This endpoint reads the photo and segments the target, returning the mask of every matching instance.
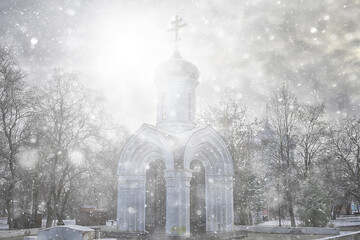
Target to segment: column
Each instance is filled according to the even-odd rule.
[[[119,176],[118,179],[118,207],[117,212],[118,224],[117,222],[118,231],[129,232],[141,232],[145,231],[145,176]]]
[[[226,209],[226,217],[224,221],[225,225],[225,231],[233,231],[234,220],[233,201],[233,177],[231,176],[227,176],[225,177],[224,188],[226,199],[226,205],[225,203]]]
[[[207,220],[207,224],[206,229],[211,232],[218,231],[216,232],[229,231],[233,231],[233,183],[232,176],[218,175],[208,175],[207,178],[207,189],[206,200]]]
[[[192,175],[190,171],[182,170],[169,170],[164,172],[164,176],[166,181],[167,201],[166,212],[166,233],[169,234],[179,236],[190,236],[190,181]]]

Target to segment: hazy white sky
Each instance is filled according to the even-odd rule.
[[[359,98],[358,73],[354,66],[347,70],[342,65],[347,57],[331,52],[334,48],[346,47],[349,31],[355,39],[360,36],[357,27],[346,29],[352,20],[357,21],[356,7],[344,5],[346,1],[336,2],[329,0],[318,3],[311,1],[223,1],[219,0],[177,1],[156,0],[150,1],[119,1],[71,0],[39,1],[0,1],[0,37],[3,42],[13,42],[17,49],[21,65],[27,73],[29,81],[33,84],[39,84],[51,75],[53,68],[62,67],[66,71],[74,71],[86,82],[104,96],[105,105],[118,121],[135,130],[144,122],[155,124],[156,98],[156,90],[153,82],[154,73],[158,64],[170,57],[173,50],[173,34],[165,32],[170,26],[170,19],[176,14],[180,15],[189,25],[181,31],[180,52],[184,58],[196,64],[200,71],[200,84],[198,88],[198,111],[215,102],[226,89],[237,97],[246,102],[256,114],[260,115],[271,92],[284,81],[288,81],[302,101],[327,101],[330,111],[342,113],[346,109],[357,107]],[[337,72],[332,67],[342,69]],[[329,44],[338,43],[337,47]]]
[[[101,93],[105,99],[105,105],[119,121],[135,129],[143,122],[155,123],[156,91],[153,81],[154,73],[158,64],[168,59],[172,54],[174,47],[174,35],[166,31],[170,26],[170,21],[176,13],[182,16],[189,25],[181,32],[181,40],[180,50],[184,58],[194,62],[202,61],[206,62],[207,49],[193,46],[193,38],[192,34],[209,21],[205,19],[199,21],[189,9],[199,12],[202,8],[201,3],[183,3],[179,1],[154,1],[150,4],[142,1],[64,1],[40,2],[30,1],[31,3],[22,1],[2,3],[3,19],[11,25],[3,28],[6,33],[2,38],[9,42],[13,41],[20,49],[19,53],[21,61],[21,65],[27,73],[31,83],[37,84],[50,75],[53,68],[61,67],[66,71],[74,71],[92,87]]]

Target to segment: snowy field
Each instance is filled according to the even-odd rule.
[[[303,235],[296,235],[280,234],[282,235],[276,234],[267,234],[253,233],[249,233],[247,238],[244,239],[247,240],[300,240],[317,239],[321,238],[324,236],[319,237],[319,235],[315,236]]]
[[[274,234],[270,234],[249,233],[249,237],[245,239],[252,240],[258,239],[279,240],[295,240],[316,239],[320,236],[312,236],[306,235],[302,236],[298,235],[290,235],[284,234],[280,235]],[[9,231],[6,222],[6,218],[0,218],[0,239],[6,239],[8,238],[14,240],[23,239],[23,237],[17,238],[16,236],[28,234],[31,235],[36,235],[37,229],[18,230],[13,230]],[[329,224],[333,225],[336,229],[336,227],[360,226],[360,216],[342,216],[331,222]],[[278,220],[272,220],[274,221],[269,221],[258,224],[261,226],[278,226]],[[116,222],[108,221],[106,225],[106,230],[111,230],[111,228],[116,226]],[[75,220],[73,219],[63,221],[67,225],[75,225]],[[290,227],[290,221],[284,220],[280,223],[285,227]],[[42,222],[42,227],[45,228],[46,222],[46,218]],[[342,231],[339,233],[342,235],[350,232]],[[298,220],[297,224],[299,225],[300,223]]]
[[[334,227],[337,227],[360,226],[360,216],[355,216],[352,215],[348,216],[341,216],[339,217],[335,220],[329,222],[329,224],[333,224]]]
[[[16,236],[31,235],[36,235],[38,230],[39,229],[22,229],[8,230],[7,219],[1,216],[0,221],[0,239],[6,238],[10,238],[13,240],[17,240],[17,238],[12,238]],[[107,227],[106,228],[111,230],[113,226],[114,227],[116,227],[116,222],[107,221],[106,225]],[[74,219],[70,219],[68,220],[64,220],[65,225],[75,225],[75,221]],[[42,224],[42,228],[46,228],[46,219],[43,219]],[[22,237],[18,239],[23,239],[23,237]]]
[[[1,218],[0,219],[0,230],[6,230],[8,229],[7,220],[7,219],[3,217]],[[73,225],[75,224],[75,220],[73,219],[71,220],[64,220],[65,225]],[[46,226],[46,219],[43,219],[42,222],[42,228],[45,228]],[[1,237],[1,233],[0,231],[0,235]]]
[[[279,226],[279,224],[278,220],[273,220],[269,221],[266,221],[259,224],[259,225],[264,226]],[[288,227],[292,226],[291,225],[291,224],[290,220],[282,220],[281,222],[281,226]],[[300,221],[296,221],[297,226],[302,223]]]
[[[339,216],[336,220],[332,220],[327,224],[332,227],[337,228],[346,227],[359,226],[360,229],[360,216],[355,216],[351,215],[347,216]],[[256,235],[252,235],[249,239],[281,239],[285,240],[298,239],[315,239],[319,237],[314,236],[314,238],[310,236],[305,236],[308,238],[303,238],[300,236],[296,236],[296,238],[292,238],[291,236],[287,235],[282,236],[281,238],[276,238],[278,237],[270,238],[273,236],[268,236],[268,238],[262,238],[262,234],[254,234]],[[274,220],[270,221],[264,222],[258,225],[262,226],[278,226],[278,222],[277,220]],[[290,227],[291,225],[290,221],[288,220],[284,220],[280,222],[283,227]],[[352,231],[340,231],[340,235],[342,235],[350,233]],[[301,222],[300,221],[296,221],[297,226],[300,226]],[[260,238],[254,238],[255,236]]]
[[[360,226],[360,216],[355,216],[351,215],[347,216],[344,215],[339,217],[335,220],[331,220],[328,224],[330,226],[337,227]],[[268,221],[260,223],[259,225],[262,226],[278,226],[278,220],[271,220],[273,221]],[[291,225],[290,220],[282,220],[281,223],[282,226],[286,227],[290,227]],[[296,221],[297,226],[301,226],[301,222],[300,221]]]

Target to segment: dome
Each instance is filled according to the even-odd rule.
[[[193,64],[183,59],[178,51],[175,51],[173,55],[170,60],[167,61],[162,63],[157,69],[155,76],[155,83],[163,82],[168,81],[179,81],[183,80],[188,81],[192,81],[196,84],[198,84],[199,72],[198,68]]]

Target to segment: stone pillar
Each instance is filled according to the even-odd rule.
[[[224,183],[223,182],[224,187],[225,199],[225,209],[226,213],[225,216],[224,225],[225,231],[233,231],[234,221],[234,215],[233,192],[233,176],[225,176]]]
[[[145,176],[118,176],[118,196],[117,223],[118,231],[127,232],[141,232],[145,231]]]
[[[207,175],[207,180],[206,207],[207,220],[206,225],[206,231],[214,232],[231,231],[233,230],[233,185],[232,176],[216,175]]]
[[[190,236],[190,181],[192,175],[190,171],[180,170],[170,170],[164,172],[164,176],[166,181],[167,201],[166,212],[166,233],[177,236]]]

